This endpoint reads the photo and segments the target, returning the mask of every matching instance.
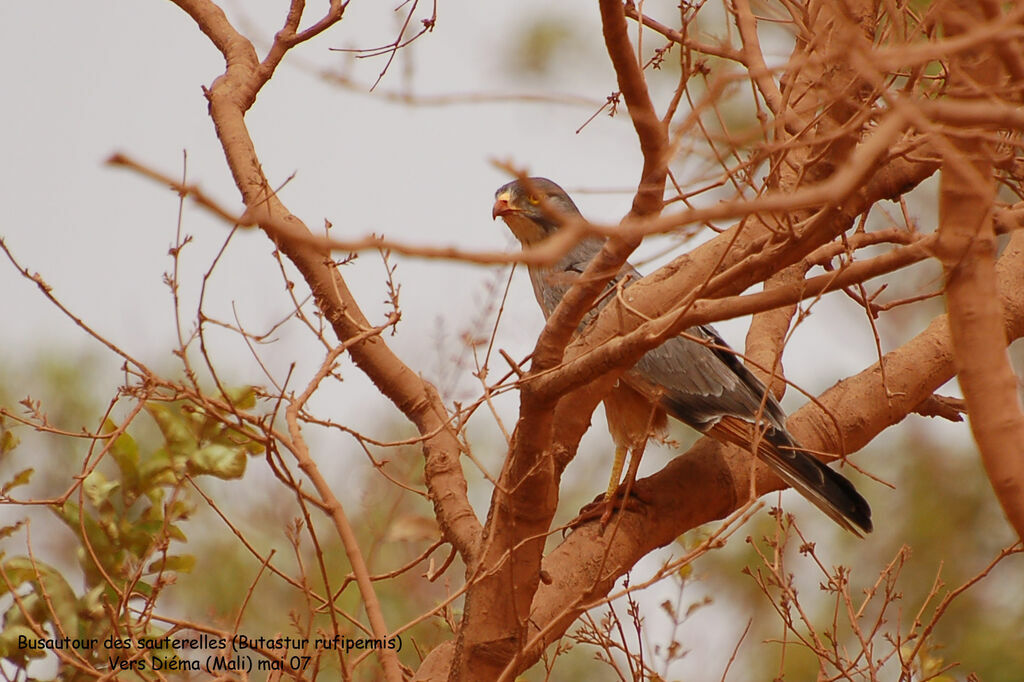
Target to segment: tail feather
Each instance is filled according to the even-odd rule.
[[[863,537],[862,532],[872,532],[871,508],[849,480],[826,465],[809,453],[801,449],[787,432],[771,428],[761,436],[756,454],[767,464],[787,483],[842,527],[859,537]],[[753,434],[753,427],[749,422],[733,417],[724,417],[709,428],[709,433],[719,439],[749,449]]]

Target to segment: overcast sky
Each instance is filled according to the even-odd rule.
[[[223,70],[222,59],[189,18],[169,2],[147,2],[65,3],[56,22],[47,4],[14,2],[5,8],[3,52],[7,69],[0,185],[6,211],[0,232],[23,265],[41,274],[64,303],[103,334],[146,362],[166,363],[173,326],[170,296],[162,282],[178,216],[176,194],[102,161],[117,150],[177,177],[188,154],[188,178],[235,211],[241,208],[214,135],[201,89]],[[355,237],[374,232],[407,242],[485,249],[512,248],[511,236],[489,217],[493,190],[508,179],[492,162],[503,159],[556,180],[571,190],[634,187],[641,163],[627,118],[600,116],[579,134],[575,132],[595,109],[543,102],[407,107],[377,96],[324,84],[316,69],[344,70],[368,86],[383,66],[383,58],[357,60],[328,48],[373,47],[393,40],[400,16],[383,3],[353,3],[343,23],[292,54],[261,94],[247,119],[266,173],[289,208],[314,230],[331,220],[338,236]],[[605,59],[595,11],[585,2],[550,11],[544,2],[525,13],[525,3],[443,2],[436,29],[400,55],[378,87],[381,93],[410,92],[424,96],[526,93],[603,100],[616,86]],[[404,320],[391,343],[404,358],[423,357],[426,342],[439,328],[457,334],[475,317],[500,274],[494,268],[398,259]],[[251,231],[237,235],[208,288],[206,309],[228,321],[236,314],[253,331],[268,327],[289,311],[267,239]],[[0,338],[9,354],[39,347],[96,347],[5,263],[0,266],[5,312]],[[575,29],[551,74],[532,77],[510,63],[525,17],[572,17]],[[186,205],[182,229],[196,240],[183,254],[181,280],[185,315],[194,315],[199,282],[227,234],[227,226]],[[500,343],[525,352],[541,324],[524,272],[517,275]],[[383,264],[375,253],[366,253],[343,273],[372,320],[384,314]],[[853,371],[871,360],[852,342],[832,358],[813,353],[807,379],[817,391],[832,382],[817,366]],[[576,194],[577,204],[593,219],[613,222],[627,211],[631,195],[625,192]],[[242,16],[229,4],[229,14],[252,35],[270,37],[281,21],[275,12]],[[254,367],[243,354],[229,353],[219,361],[246,373]],[[742,344],[743,322],[720,325],[733,345]],[[850,342],[869,333],[861,318],[843,332]],[[438,368],[418,362],[418,368],[429,375]],[[284,367],[294,359],[287,351],[278,358]]]
[[[102,333],[148,362],[166,360],[173,321],[168,291],[162,282],[178,216],[175,193],[102,162],[117,150],[176,177],[182,173],[184,151],[188,156],[188,178],[235,211],[241,207],[208,117],[201,89],[223,70],[222,59],[188,17],[169,2],[66,3],[57,22],[41,3],[13,3],[5,9],[3,48],[7,65],[32,64],[31,68],[8,68],[3,116],[4,160],[0,179],[6,211],[0,232],[23,265],[40,272],[63,302]],[[355,237],[374,232],[407,242],[493,249],[512,245],[504,227],[489,217],[494,189],[508,179],[491,161],[509,160],[571,186],[630,187],[639,168],[627,122],[600,117],[583,135],[573,133],[594,110],[583,106],[508,103],[409,108],[366,94],[366,86],[351,91],[322,83],[316,68],[348,69],[359,83],[370,84],[384,64],[383,58],[356,61],[331,47],[372,47],[394,39],[398,14],[354,2],[344,22],[294,54],[260,95],[247,120],[268,178],[283,188],[282,200],[314,230],[330,220],[339,236]],[[526,82],[506,69],[511,6],[465,2],[443,4],[436,30],[400,55],[379,87],[381,93],[407,91],[427,96],[490,93],[572,93],[599,101],[615,87],[605,64],[581,70],[577,83]],[[405,357],[423,353],[424,335],[438,324],[456,331],[472,317],[496,269],[398,259],[404,318],[393,346]],[[206,304],[215,312],[231,317],[233,302],[243,322],[257,330],[287,315],[287,304],[266,237],[253,231],[238,235],[213,280]],[[6,348],[93,346],[4,262],[0,274],[6,312],[0,340]],[[183,254],[182,288],[186,313],[194,315],[199,279],[228,233],[227,227],[188,205],[182,228],[196,240]],[[369,252],[343,273],[372,320],[383,314],[383,266],[378,255]],[[528,289],[518,288],[513,317],[530,312],[527,320],[509,327],[510,342],[526,343],[541,325]],[[628,194],[579,201],[597,217],[613,219],[628,207]],[[271,36],[280,18],[273,14],[245,18],[263,36]],[[229,355],[227,365],[246,359]]]

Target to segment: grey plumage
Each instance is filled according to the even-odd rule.
[[[623,382],[676,419],[727,442],[750,448],[752,441],[757,442],[756,453],[787,482],[843,527],[860,536],[858,529],[871,532],[871,508],[850,482],[802,449],[785,428],[785,413],[763,383],[738,360],[711,325],[688,328],[686,335],[673,338],[645,354],[623,377]],[[557,230],[564,220],[581,216],[576,206],[560,187],[546,178],[531,178],[526,182],[514,181],[497,190],[494,217],[501,216],[524,246],[538,243]],[[555,266],[529,268],[535,295],[547,318],[575,280],[604,245],[601,237],[582,238]],[[607,293],[619,285],[627,287],[642,277],[628,262],[609,284]],[[611,297],[605,295],[580,323],[581,332]],[[763,432],[759,439],[754,433],[754,423]]]

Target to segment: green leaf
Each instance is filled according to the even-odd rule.
[[[45,623],[48,619],[48,615],[45,609],[45,601],[39,597],[37,593],[33,591],[21,595],[18,601],[13,601],[4,615],[3,620],[6,626],[15,624],[26,625],[31,621],[37,623]]]
[[[167,532],[169,537],[175,540],[182,542],[187,542],[187,537],[181,529],[176,525],[171,524],[167,528]]]
[[[139,451],[137,443],[129,434],[125,432],[116,437],[109,450],[119,467],[127,489],[136,492],[139,480]],[[114,431],[118,428],[110,419],[104,423],[104,432],[109,433]]]
[[[187,419],[181,414],[180,409],[161,403],[147,402],[146,409],[156,422],[167,443],[167,447],[172,456],[188,455],[198,447],[198,443],[193,433],[192,426]]]
[[[104,592],[108,586],[105,584],[101,584],[94,587],[85,594],[79,601],[79,613],[89,619],[96,620],[101,618],[106,614],[105,607]]]
[[[70,636],[78,636],[77,597],[65,579],[56,569],[38,560],[33,561],[26,557],[14,557],[4,562],[1,567],[6,579],[0,582],[0,594],[6,591],[8,582],[13,590],[25,583],[32,583],[35,593],[46,607],[48,621]]]
[[[246,455],[244,450],[228,447],[218,444],[210,444],[195,451],[188,460],[189,472],[195,474],[205,474],[228,480],[240,478],[244,474],[246,466]]]
[[[165,489],[158,487],[153,487],[146,490],[146,496],[151,504],[150,508],[147,512],[147,518],[163,518],[163,502],[166,496]]]
[[[166,506],[165,513],[165,517],[172,521],[176,521],[182,519],[187,519],[194,512],[195,508],[193,504],[183,499],[176,499]]]
[[[140,580],[133,583],[133,590],[136,595],[141,595],[142,597],[149,598],[154,595],[154,589],[149,583],[143,580]]]
[[[6,454],[14,450],[20,442],[13,432],[9,430],[0,428],[0,455]]]
[[[0,494],[5,495],[9,493],[13,489],[19,486],[29,483],[31,477],[34,472],[34,468],[27,468],[20,471],[0,488]],[[0,446],[0,450],[2,450],[2,446]]]
[[[166,664],[179,658],[173,646],[162,644],[168,639],[165,631],[148,625],[144,634],[139,636],[140,644],[148,650],[153,659],[158,659]]]
[[[74,503],[67,501],[60,507],[52,508],[70,529],[82,540],[83,536],[82,531],[84,526],[85,536],[92,548],[94,554],[98,557],[105,567],[116,566],[120,561],[120,553],[115,546],[109,533],[110,529],[109,524],[105,527],[100,525],[88,512],[83,514],[81,509]],[[92,555],[82,547],[80,551],[80,560],[84,568],[92,571]]]
[[[245,426],[243,430],[225,428],[221,425],[217,433],[208,439],[212,442],[235,448],[244,448],[248,453],[253,455],[262,453],[265,449],[258,432],[249,426]]]
[[[148,569],[149,573],[155,573],[171,571],[186,573],[190,573],[194,568],[196,561],[195,555],[170,555],[159,559],[155,560],[149,564]]]
[[[120,487],[120,483],[116,481],[109,481],[101,472],[94,471],[87,476],[83,482],[83,489],[86,496],[92,504],[99,508],[107,504],[111,493]]]
[[[237,408],[243,410],[252,409],[256,404],[256,394],[255,387],[246,385],[248,386],[233,387],[227,388],[222,395],[229,402]]]
[[[34,631],[26,625],[16,624],[4,628],[0,633],[0,657],[17,661],[23,661],[27,658],[42,658],[46,656],[46,649],[30,649],[18,647],[19,637],[23,636],[33,641],[38,639]]]
[[[0,528],[0,540],[4,539],[10,536],[25,524],[27,522],[24,520],[20,520],[13,524],[7,525]]]
[[[264,453],[266,449],[262,441],[255,438],[244,443],[243,446],[248,453],[254,456]]]
[[[140,466],[140,487],[148,497],[159,485],[172,485],[176,483],[177,479],[170,454],[166,449],[160,448],[142,462]]]

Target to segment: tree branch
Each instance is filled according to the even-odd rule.
[[[950,140],[960,156],[944,159],[940,185],[940,218],[938,252],[943,264],[950,327],[959,380],[967,407],[968,420],[986,470],[1000,504],[1019,537],[1024,539],[1024,416],[1021,412],[1017,380],[1005,350],[1007,343],[994,270],[996,248],[992,209],[996,193],[993,171],[994,148],[982,139],[959,136]],[[967,88],[997,86],[1002,74],[991,52],[966,53],[952,63],[951,85]],[[963,19],[983,17],[978,3],[950,0],[941,7],[947,34],[954,35],[964,32]]]
[[[655,111],[641,66],[637,60],[635,51],[629,38],[624,6],[621,0],[600,0],[599,5],[606,48],[616,73],[619,88],[625,100],[634,127],[636,131],[644,161],[640,184],[634,199],[630,217],[656,215],[661,211],[668,163],[668,136],[667,125],[662,122]]]

